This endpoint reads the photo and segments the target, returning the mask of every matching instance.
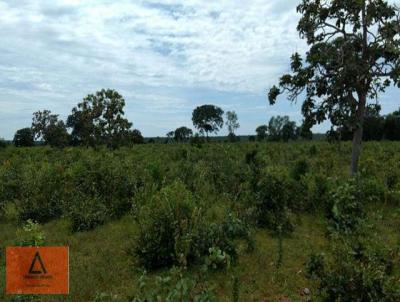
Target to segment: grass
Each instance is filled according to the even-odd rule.
[[[314,251],[323,251],[328,243],[325,236],[325,223],[322,215],[303,214],[298,217],[294,233],[289,237],[283,239],[283,265],[277,270],[278,242],[267,230],[255,230],[256,249],[249,253],[244,252],[240,255],[238,265],[225,272],[209,273],[210,283],[214,286],[219,297],[225,301],[230,301],[232,296],[232,276],[237,275],[240,280],[240,295],[241,301],[302,301],[306,300],[301,294],[305,286],[313,291],[313,284],[305,277],[304,266],[310,253]],[[128,215],[119,220],[111,222],[92,231],[72,234],[68,228],[68,222],[62,219],[45,224],[43,227],[48,245],[68,245],[70,249],[70,296],[44,296],[41,301],[92,301],[97,293],[103,292],[117,294],[121,296],[134,295],[138,290],[137,282],[140,275],[139,268],[128,254],[136,233],[137,228],[132,217]],[[389,206],[376,205],[371,207],[369,211],[371,219],[375,221],[382,234],[382,241],[391,246],[395,246],[400,240],[400,236],[397,231],[399,224],[399,213]],[[5,247],[13,244],[18,226],[13,218],[9,218],[0,223],[1,231],[0,235],[1,251]],[[0,284],[0,301],[11,301],[10,297],[4,296],[4,277]],[[1,257],[0,271],[4,276],[4,253]],[[199,268],[190,268],[187,274],[194,274],[199,272]],[[164,273],[159,271],[151,274],[150,277]]]

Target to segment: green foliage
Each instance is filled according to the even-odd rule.
[[[38,164],[34,164],[25,167],[25,171],[22,175],[19,200],[17,202],[17,208],[18,216],[21,221],[25,221],[31,219],[40,223],[48,222],[49,220],[60,217],[63,213],[64,197],[64,174],[63,167],[55,165],[46,164],[36,165]]]
[[[197,208],[191,194],[182,183],[176,182],[170,186],[162,189],[151,201],[140,209],[137,217],[140,228],[140,232],[134,250],[135,254],[143,266],[151,269],[160,267],[171,266],[174,264],[186,264],[189,258],[194,256],[194,246],[193,241],[196,234],[201,215],[201,209]]]
[[[179,142],[183,142],[187,141],[191,138],[193,134],[192,130],[188,128],[183,126],[178,128],[174,131],[174,137],[175,141]]]
[[[7,146],[7,145],[6,141],[2,138],[0,138],[0,150],[6,148]]]
[[[298,160],[295,164],[291,172],[293,178],[298,181],[300,180],[302,176],[304,176],[308,171],[309,173],[309,165],[307,160],[303,159],[302,160]]]
[[[237,257],[237,249],[232,239],[241,238],[247,241],[249,248],[253,245],[248,228],[241,220],[230,215],[221,223],[215,223],[204,220],[206,211],[198,206],[194,197],[181,182],[176,182],[162,189],[149,201],[138,210],[137,219],[140,230],[133,253],[144,267],[151,269],[176,265],[187,266],[193,263],[201,263],[207,255],[212,266],[221,256],[226,266]]]
[[[230,266],[231,260],[229,255],[223,251],[218,247],[210,247],[209,250],[209,257],[208,255],[205,262],[207,266],[207,267],[214,270],[219,269],[228,269]]]
[[[91,197],[83,195],[76,195],[70,205],[68,212],[68,216],[71,222],[71,229],[73,232],[86,231],[91,230],[98,226],[104,224],[108,220],[111,215],[110,211],[102,199],[97,197]]]
[[[255,131],[256,131],[257,136],[257,140],[260,141],[265,140],[268,136],[268,126],[266,125],[262,125],[258,127],[257,127]]]
[[[275,117],[271,117],[271,118],[268,124],[268,140],[273,141],[283,141],[288,142],[286,141],[297,139],[296,128],[296,123],[290,120],[288,116],[279,116],[279,115]]]
[[[18,129],[14,136],[13,142],[16,147],[30,147],[34,145],[34,134],[31,129],[31,128]]]
[[[73,108],[71,115],[67,118],[67,127],[72,128],[72,139],[74,144],[79,144],[91,146],[101,144],[105,144],[109,147],[113,148],[119,146],[128,139],[128,136],[135,136],[128,133],[132,125],[128,120],[124,118],[124,112],[125,100],[117,91],[108,89],[106,90],[102,89],[94,94],[90,94],[83,99],[83,101]]]
[[[37,223],[32,220],[28,219],[30,220],[27,220],[25,225],[23,225],[21,229],[17,230],[15,244],[19,246],[32,246],[34,247],[39,246],[43,246],[45,242],[45,235],[41,228],[41,226]]]
[[[283,75],[279,82],[279,87],[273,86],[270,90],[268,96],[270,104],[274,104],[279,95],[286,92],[290,101],[295,102],[297,98],[305,93],[305,98],[302,105],[302,113],[305,118],[304,122],[308,127],[329,120],[332,125],[333,130],[343,128],[349,129],[355,141],[352,157],[352,173],[356,174],[362,135],[362,128],[364,120],[364,113],[367,107],[367,101],[375,99],[392,84],[400,88],[400,62],[398,58],[400,54],[400,40],[399,35],[400,11],[399,7],[386,1],[333,1],[327,2],[316,0],[304,0],[297,6],[297,11],[301,16],[297,29],[301,37],[305,39],[310,48],[307,52],[305,60],[297,53],[293,54],[291,58],[291,69],[292,73]]]
[[[329,260],[324,254],[313,254],[307,264],[307,273],[309,277],[316,282],[318,289],[318,301],[398,301],[400,298],[400,286],[393,273],[393,269],[394,253],[384,248],[372,245],[369,243],[352,237],[344,240],[338,238],[334,240],[332,254]]]
[[[230,136],[234,136],[235,132],[240,126],[240,125],[238,122],[238,117],[235,111],[230,111],[226,112],[226,122],[225,122],[228,128],[228,131]]]
[[[31,128],[33,132],[36,139],[42,139],[47,144],[51,146],[60,147],[65,147],[70,144],[70,135],[68,134],[66,126],[64,122],[58,120],[58,115],[51,114],[50,110],[45,110],[43,111],[38,111],[33,114],[32,124]]]
[[[223,113],[224,113],[222,109],[216,106],[212,105],[201,105],[203,106],[196,107],[193,112],[192,116],[192,120],[194,127],[200,131],[200,133],[204,134],[204,131],[207,135],[210,133],[217,133],[223,125]]]
[[[290,218],[290,208],[292,201],[291,182],[287,174],[279,168],[268,168],[263,174],[257,184],[256,195],[257,223],[274,231],[278,231],[279,227],[283,233],[289,233],[293,231],[293,224]]]
[[[165,276],[157,276],[155,282],[150,282],[146,272],[143,272],[139,280],[140,293],[132,297],[122,298],[117,295],[102,293],[97,295],[94,302],[158,302],[162,301],[171,302],[179,301],[196,302],[215,302],[220,301],[215,295],[212,289],[208,287],[207,283],[203,280],[199,278],[187,277],[178,269],[173,269]]]
[[[353,180],[338,186],[331,194],[327,216],[330,222],[330,226],[332,230],[337,231],[342,234],[347,234],[357,230],[364,218],[364,208],[365,202],[361,199],[361,195],[359,189],[355,180]]]

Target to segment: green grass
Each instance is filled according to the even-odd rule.
[[[239,258],[238,264],[227,271],[211,273],[207,276],[214,287],[219,297],[225,301],[230,301],[232,296],[232,275],[237,275],[240,280],[240,293],[241,301],[304,301],[301,293],[303,288],[307,287],[313,289],[313,285],[305,276],[304,266],[311,252],[323,251],[328,243],[325,234],[325,223],[322,215],[315,215],[306,214],[298,216],[294,233],[283,241],[283,265],[278,269],[276,268],[278,240],[265,230],[255,230],[256,249],[252,252],[242,252]],[[137,228],[132,217],[128,215],[117,221],[112,222],[88,232],[71,234],[66,220],[62,219],[45,224],[43,227],[48,245],[66,245],[70,247],[70,296],[43,296],[42,301],[92,301],[96,294],[103,292],[117,294],[121,296],[133,295],[138,292],[138,279],[140,275],[140,269],[129,255],[129,249],[134,240]],[[399,213],[391,206],[374,205],[369,211],[371,218],[377,222],[377,226],[382,235],[382,241],[389,246],[395,246],[400,240],[400,235],[397,231],[399,226]],[[18,227],[14,220],[9,219],[0,223],[1,232],[0,237],[2,251],[5,247],[13,244]],[[11,301],[10,297],[4,296],[4,277],[0,284],[0,301]],[[199,273],[200,269],[195,267],[189,269],[188,274],[194,274]],[[4,254],[1,258],[0,273],[4,273]],[[149,275],[153,277],[164,272],[158,271]]]

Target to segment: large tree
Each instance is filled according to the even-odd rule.
[[[206,133],[207,137],[209,133],[217,133],[223,125],[223,115],[224,111],[220,108],[216,106],[212,105],[203,105],[196,108],[193,112],[192,117],[192,121],[195,128],[199,130],[202,134]]]
[[[106,144],[111,147],[115,147],[121,144],[127,137],[132,124],[124,116],[124,112],[125,100],[117,91],[109,89],[104,91],[104,89],[84,98],[82,102],[77,105],[77,107],[73,108],[72,113],[67,120],[67,126],[72,128],[72,138],[75,143],[87,145]]]
[[[393,84],[400,88],[400,25],[399,8],[383,0],[337,0],[331,1],[309,0],[303,0],[296,10],[302,15],[297,28],[301,37],[306,39],[310,48],[306,55],[305,62],[297,52],[291,57],[291,65],[292,73],[282,76],[278,87],[274,86],[269,93],[269,103],[274,104],[279,94],[287,92],[291,101],[304,94],[305,98],[302,108],[302,112],[305,117],[306,124],[310,127],[329,118],[333,128],[345,126],[351,130],[353,136],[351,170],[352,175],[357,172],[363,133],[363,125],[366,107],[369,99],[375,99],[389,86]]]

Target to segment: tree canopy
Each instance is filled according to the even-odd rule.
[[[190,129],[184,126],[177,128],[174,132],[174,137],[175,141],[180,142],[188,141],[193,134],[193,131]]]
[[[14,136],[13,142],[16,147],[29,147],[34,146],[34,134],[31,128],[23,128],[18,130],[17,130]]]
[[[71,115],[67,118],[67,126],[72,128],[72,139],[75,144],[94,145],[103,143],[109,146],[114,147],[122,143],[132,125],[124,116],[124,112],[125,100],[116,90],[106,90],[102,89],[94,94],[91,94],[84,98],[83,101],[73,108]]]
[[[192,116],[192,121],[195,128],[199,130],[202,134],[206,133],[207,137],[209,133],[217,133],[223,125],[223,115],[224,111],[220,108],[216,106],[212,105],[203,105],[194,109]]]

